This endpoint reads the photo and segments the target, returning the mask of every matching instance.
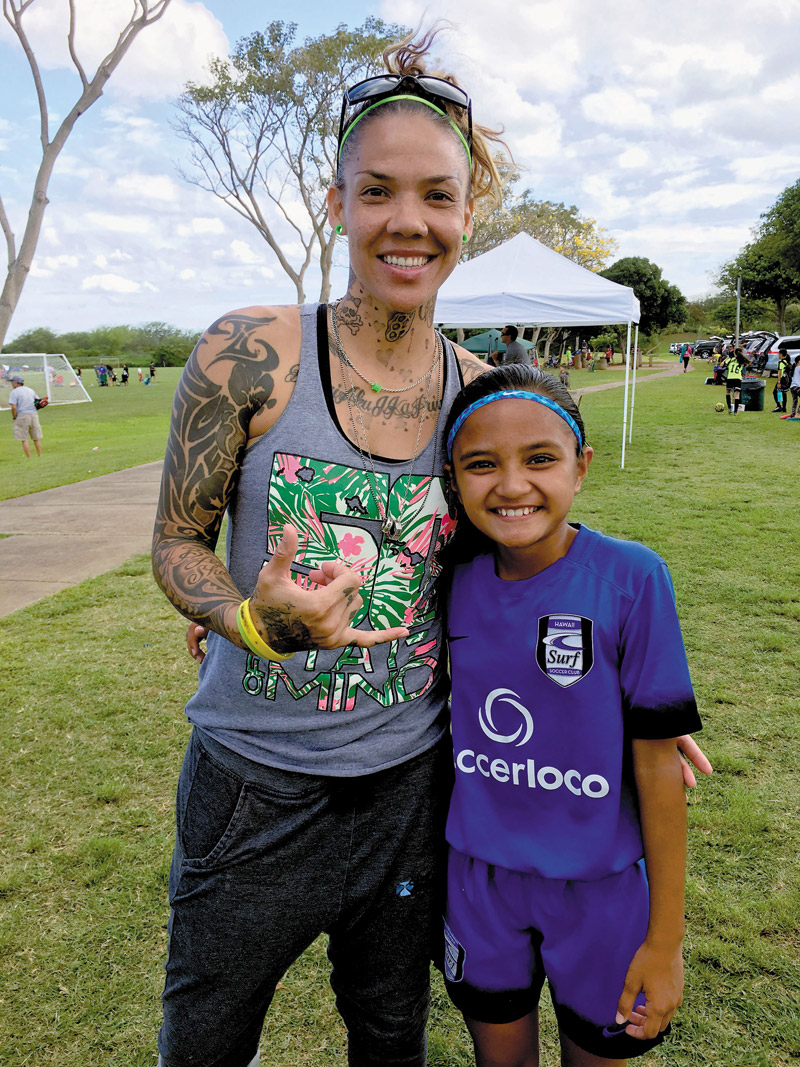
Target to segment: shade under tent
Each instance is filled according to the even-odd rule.
[[[564,257],[526,233],[520,233],[503,244],[458,266],[439,292],[435,314],[436,322],[442,327],[489,328],[505,323],[535,327],[571,327],[627,324],[626,361],[623,413],[621,466],[624,467],[626,435],[633,429],[628,420],[629,390],[632,416],[636,376],[635,359],[631,384],[631,332],[636,325],[634,351],[638,343],[639,302],[632,289],[604,278]]]

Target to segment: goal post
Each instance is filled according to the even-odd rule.
[[[8,396],[14,385],[11,381],[11,376],[18,375],[23,378],[25,385],[33,389],[38,397],[46,397],[51,405],[91,402],[90,397],[80,377],[73,369],[65,354],[19,354],[1,353],[0,358],[0,408],[9,408]]]

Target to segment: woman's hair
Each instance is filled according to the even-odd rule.
[[[468,125],[466,111],[444,100],[436,103],[447,115],[439,115],[426,105],[409,100],[398,100],[386,103],[366,114],[352,129],[341,150],[335,184],[338,189],[343,186],[344,163],[367,127],[376,117],[399,112],[423,113],[455,137],[451,122],[467,137]],[[497,165],[490,150],[490,143],[501,147],[510,160],[510,152],[501,138],[502,130],[492,130],[473,122],[472,137],[472,163],[470,194],[477,200],[488,197],[487,209],[500,205],[502,181]],[[390,45],[384,50],[383,57],[387,72],[402,75],[438,77],[460,87],[455,75],[436,69],[429,69],[426,65],[432,47],[444,27],[438,24],[418,37],[416,30],[403,39]],[[369,100],[353,110],[349,123],[371,107]]]
[[[446,445],[450,431],[459,416],[475,401],[498,392],[522,390],[539,394],[555,402],[569,414],[579,428],[583,445],[576,443],[576,454],[580,455],[587,442],[584,425],[578,406],[567,388],[555,377],[537,368],[522,364],[506,364],[481,374],[463,387],[454,400],[442,433],[442,451],[446,456]],[[485,553],[492,553],[494,546],[492,540],[476,529],[467,517],[448,478],[445,485],[450,515],[458,519],[455,534],[440,555],[443,581],[448,579],[454,566]]]

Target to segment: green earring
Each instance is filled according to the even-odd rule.
[[[335,227],[335,231],[337,235],[341,236],[343,233],[343,225],[338,223]]]
[[[464,244],[468,243],[469,238],[467,233],[465,231],[462,235],[462,243]]]

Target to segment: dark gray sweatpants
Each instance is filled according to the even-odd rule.
[[[269,768],[240,757],[194,729],[178,783],[176,844],[170,875],[170,936],[159,1047],[164,1067],[245,1067],[256,1054],[264,1019],[277,983],[294,960],[324,931],[328,933],[331,980],[339,1010],[348,1028],[350,1067],[423,1067],[426,1057],[425,1029],[429,1003],[429,960],[441,937],[444,823],[452,775],[452,759],[447,742],[397,767],[360,778],[317,777]]]

